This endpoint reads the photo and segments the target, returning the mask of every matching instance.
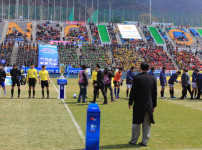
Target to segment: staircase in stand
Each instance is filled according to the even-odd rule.
[[[5,41],[6,36],[8,28],[9,22],[10,21],[5,21],[4,27],[3,28],[3,32],[1,38],[1,42]]]

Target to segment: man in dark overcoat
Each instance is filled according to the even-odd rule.
[[[134,75],[133,83],[130,95],[129,102],[129,110],[133,104],[133,118],[132,133],[132,137],[130,142],[129,143],[134,145],[137,143],[140,133],[140,127],[142,123],[142,129],[143,135],[142,142],[138,144],[142,146],[147,146],[150,137],[151,123],[155,124],[154,123],[153,113],[157,104],[157,81],[155,77],[151,76],[148,72],[149,68],[149,64],[143,62],[140,67],[141,67],[141,73],[135,76]]]

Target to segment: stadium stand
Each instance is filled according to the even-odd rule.
[[[38,56],[39,52],[38,43],[37,45],[29,43],[19,43],[18,47],[17,60],[17,64],[18,66],[22,65],[20,66],[30,67],[31,63],[34,63],[37,68],[38,66]]]
[[[70,65],[74,68],[78,68],[80,67],[79,64],[77,50],[78,47],[77,46],[70,43],[69,45],[68,42],[65,46],[63,43],[59,43],[58,46],[59,63],[59,64],[64,63],[62,64]]]
[[[49,24],[51,23],[47,22],[42,24],[37,24],[36,40],[40,42],[49,42],[50,40],[54,40],[59,41],[60,39],[60,28],[58,22],[57,24],[53,23],[55,24]]]
[[[79,26],[79,28],[70,28],[68,33],[67,34],[65,40],[63,37],[63,41],[70,41],[74,42],[75,41],[83,41],[88,42],[89,40],[88,33],[86,27],[87,26]]]
[[[202,68],[202,64],[195,55],[195,54],[192,53],[192,51],[188,51],[184,50],[180,51],[176,50],[169,50],[170,55],[172,56],[180,68],[180,69],[184,69],[185,68],[189,70],[192,70],[198,67],[198,68]]]
[[[98,29],[100,34],[101,40],[103,43],[110,43],[110,39],[105,25],[98,25]]]
[[[118,31],[114,31],[113,24],[108,24],[107,27],[107,31],[108,29],[109,36],[111,40],[112,45],[113,44],[117,44],[118,42],[117,38],[116,37],[116,32]]]
[[[186,45],[191,46],[193,43],[194,42],[192,38],[187,32],[185,29],[179,28],[180,29],[172,28],[166,28],[166,30],[169,34],[169,35],[172,39],[178,46],[184,46]]]
[[[101,44],[101,41],[99,36],[99,32],[97,27],[94,23],[90,23],[89,25],[91,32],[93,40],[91,41],[95,44]]]
[[[84,65],[86,65],[92,69],[94,69],[96,65],[96,64],[100,64],[101,68],[104,68],[108,66],[111,66],[111,64],[109,56],[107,55],[108,51],[108,48],[110,47],[106,46],[102,47],[98,47],[92,44],[88,45],[86,44],[80,49],[81,55],[79,59],[80,65],[86,64]]]
[[[166,43],[170,42],[169,41],[167,37],[165,32],[163,32],[162,28],[158,26],[156,26],[156,28],[159,32]]]
[[[145,61],[149,63],[152,66],[150,67],[155,67],[155,69],[160,70],[165,66],[167,69],[168,70],[175,70],[176,68],[175,69],[173,62],[172,64],[172,60],[168,57],[166,53],[163,49],[163,47],[162,47],[152,46],[154,47],[142,48],[141,49],[139,52],[143,57]]]
[[[155,44],[155,42],[148,28],[146,27],[148,26],[143,26],[142,28],[141,26],[141,31],[142,29],[143,33],[147,40],[150,46],[156,45]]]
[[[10,64],[11,56],[14,44],[14,42],[2,42],[0,45],[0,50],[1,58],[0,56],[1,61],[1,65],[2,64],[5,66],[10,66]]]
[[[165,44],[165,43],[162,38],[159,34],[156,28],[157,27],[148,27],[152,35],[156,42],[156,44]]]
[[[197,29],[198,32],[201,37],[202,37],[202,29]]]
[[[131,69],[129,68],[132,66],[134,66],[137,71],[139,66],[143,60],[142,58],[136,49],[137,48],[131,47],[120,46],[115,46],[112,51],[114,58],[116,62],[117,67],[121,67],[125,70]]]
[[[6,22],[1,21],[0,24],[0,30],[1,28],[0,33],[0,39],[3,32],[3,30],[5,23]]]
[[[8,29],[5,40],[8,41],[21,41],[19,42],[23,41],[27,41],[29,40],[27,39],[32,40],[31,31],[32,33],[32,23],[16,22],[18,23],[12,22],[10,22],[8,26]]]
[[[200,36],[195,29],[189,29],[192,35],[195,36]]]

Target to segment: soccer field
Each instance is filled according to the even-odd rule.
[[[28,95],[28,86],[21,86],[21,99],[9,99],[10,97],[10,86],[7,86],[7,99],[0,99],[0,149],[6,150],[43,149],[81,149],[85,147],[84,142],[73,122],[71,116],[66,109],[65,105],[66,103],[72,112],[74,117],[85,135],[86,121],[86,110],[88,104],[76,103],[77,99],[72,98],[72,94],[79,94],[79,87],[76,79],[68,79],[67,92],[67,99],[64,104],[61,100],[57,100],[57,92],[53,84],[50,85],[50,95],[51,99],[41,99],[41,90],[40,85],[37,85],[36,99],[27,99]],[[121,89],[121,99],[114,103],[109,102],[109,105],[99,105],[101,110],[101,126],[100,149],[115,149],[113,150],[126,149],[128,150],[136,148],[143,149],[202,149],[202,101],[188,100],[170,100],[168,86],[166,89],[166,95],[167,99],[164,100],[158,99],[158,106],[155,112],[155,118],[156,124],[152,126],[150,143],[149,141],[147,148],[142,148],[138,146],[134,146],[128,145],[131,135],[132,111],[128,109],[127,100],[125,94],[125,84]],[[181,95],[181,86],[176,84],[175,96],[180,97]],[[93,96],[93,89],[92,85],[88,91],[88,101],[91,101]],[[103,104],[103,99],[101,94],[98,104]],[[53,82],[56,86],[56,79],[52,79]],[[15,97],[17,98],[17,88],[15,91]],[[110,99],[108,90],[108,98]]]

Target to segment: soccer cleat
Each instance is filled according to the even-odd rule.
[[[31,99],[30,95],[28,98],[29,99]]]
[[[107,103],[105,102],[101,105],[107,105]]]
[[[126,98],[129,99],[129,97]]]
[[[142,146],[148,146],[146,145],[141,142],[141,143],[138,144]]]
[[[112,100],[111,101],[111,102],[115,102],[118,101],[114,99]]]
[[[177,97],[173,96],[170,98],[174,99]]]
[[[44,99],[44,97],[41,98]]]
[[[46,98],[49,99],[49,97]]]
[[[161,97],[161,99],[165,99],[165,97]]]

